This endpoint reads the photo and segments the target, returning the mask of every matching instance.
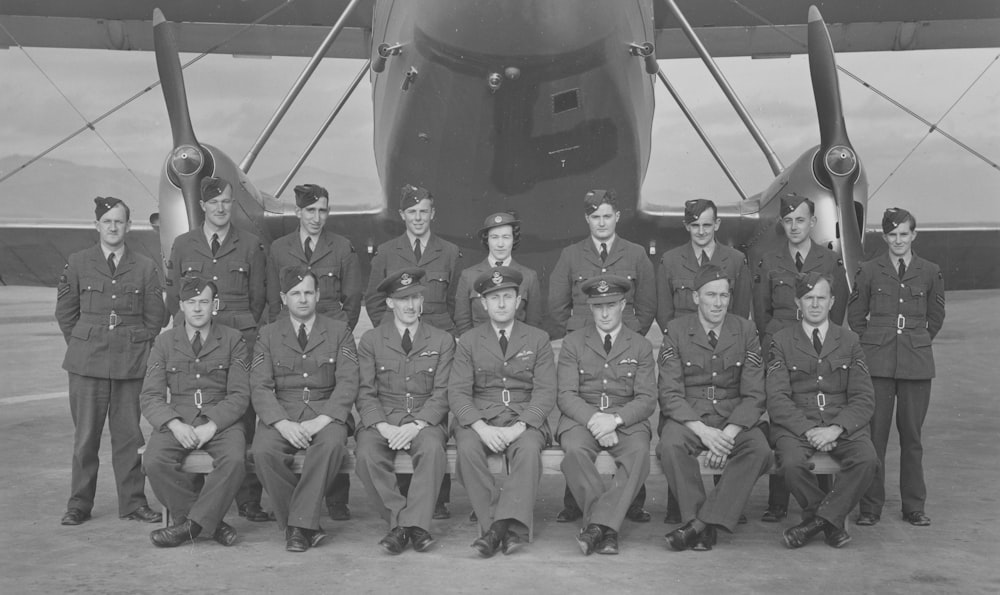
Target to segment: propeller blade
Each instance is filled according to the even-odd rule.
[[[808,51],[810,71],[820,130],[821,146],[827,148],[837,144],[849,145],[842,109],[838,75],[831,38],[818,9],[814,6],[810,6],[808,20]]]

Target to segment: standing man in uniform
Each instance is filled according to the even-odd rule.
[[[587,297],[596,324],[570,333],[564,340],[558,363],[558,405],[562,413],[556,433],[565,454],[561,467],[567,483],[577,501],[582,502],[586,526],[576,538],[582,553],[619,554],[618,533],[627,511],[649,473],[650,416],[656,408],[655,364],[651,345],[647,339],[621,324],[627,296],[633,287],[630,280],[614,275],[602,275],[586,281],[581,288]],[[595,465],[595,459],[603,449],[615,457],[616,471],[610,488],[604,489],[604,481]]]
[[[581,288],[584,282],[601,274],[614,274],[630,280],[634,288],[627,300],[622,322],[625,326],[643,336],[647,333],[656,315],[657,299],[654,269],[645,250],[640,246],[616,235],[616,227],[621,215],[614,191],[596,189],[587,192],[584,198],[585,219],[590,231],[589,237],[562,250],[560,257],[550,277],[548,302],[552,325],[550,335],[553,340],[562,338],[568,333],[593,324],[593,317]],[[572,522],[581,518],[582,512],[567,486],[564,496],[564,508],[557,516],[557,522]],[[635,522],[648,522],[650,514],[642,508],[645,502],[645,487],[643,486],[625,517]]]
[[[378,291],[378,285],[391,272],[407,268],[420,268],[426,271],[422,321],[458,337],[458,332],[454,320],[456,288],[461,256],[458,246],[432,233],[431,223],[435,216],[433,195],[426,189],[406,184],[401,190],[399,214],[406,227],[405,234],[380,245],[372,261],[369,282],[365,294],[366,310],[375,328],[392,317],[385,317],[386,309],[385,295]],[[451,516],[447,506],[450,496],[450,475],[446,473],[433,516],[434,519],[446,519]]]
[[[218,310],[214,314],[214,322],[234,328],[242,333],[251,354],[266,302],[265,285],[266,271],[264,246],[256,235],[235,227],[231,222],[234,198],[231,183],[221,178],[207,177],[201,180],[201,207],[205,214],[204,224],[177,237],[174,242],[168,263],[167,308],[177,323],[181,322],[179,312],[179,291],[183,277],[189,275],[201,276],[217,285]],[[268,521],[271,517],[260,508],[261,486],[256,474],[245,475],[244,483],[236,497],[239,515],[256,522]],[[247,408],[243,418],[247,440],[252,442],[256,420],[256,414],[252,406]]]
[[[361,271],[358,257],[349,239],[324,229],[329,213],[329,195],[326,188],[313,184],[295,186],[296,215],[299,220],[299,229],[276,240],[270,246],[267,270],[268,321],[275,321],[281,314],[282,305],[279,288],[279,271],[288,266],[304,266],[315,274],[319,280],[317,313],[346,323],[352,332],[360,316],[362,286]],[[338,474],[331,493],[326,498],[328,511],[332,521],[350,520],[348,504],[350,481],[349,474]]]
[[[174,525],[152,531],[151,540],[157,547],[175,547],[194,540],[203,532],[224,546],[234,545],[237,531],[223,520],[245,476],[245,435],[241,419],[249,403],[249,355],[243,335],[232,328],[212,322],[212,311],[217,289],[214,282],[195,276],[183,277],[179,293],[179,306],[185,321],[157,338],[147,364],[147,371],[140,398],[143,414],[154,428],[144,456],[144,466],[151,486],[158,499],[174,517]],[[213,469],[204,479],[181,469],[184,458],[194,449],[203,449],[213,457]]]
[[[375,510],[387,521],[390,531],[378,544],[389,554],[400,554],[411,542],[415,551],[425,552],[435,543],[429,528],[440,485],[447,467],[446,449],[448,408],[447,385],[456,343],[451,335],[420,321],[424,288],[421,282],[425,271],[416,268],[392,272],[377,288],[386,295],[387,307],[393,314],[393,323],[381,325],[366,332],[359,343],[360,389],[357,401],[362,427],[356,436],[357,473]],[[395,454],[403,449],[410,454],[414,469],[406,496],[401,493],[394,470]]]
[[[162,327],[165,315],[159,271],[151,259],[130,249],[124,241],[131,225],[129,207],[121,199],[97,197],[94,222],[100,238],[98,245],[71,255],[58,285],[55,316],[67,343],[67,350],[63,365],[68,374],[70,408],[75,428],[72,467],[71,493],[61,525],[78,525],[89,519],[94,503],[99,462],[98,455],[105,419],[109,420],[112,444],[112,463],[116,480],[119,515],[122,519],[159,522],[162,516],[149,508],[144,492],[144,477],[137,449],[145,443],[139,426],[139,395],[150,346]]]
[[[551,438],[547,418],[556,401],[556,377],[553,353],[546,332],[516,320],[519,287],[523,279],[518,271],[508,267],[497,267],[476,279],[475,287],[491,320],[463,334],[458,344],[448,386],[449,405],[456,418],[457,478],[464,485],[476,514],[481,534],[472,544],[482,558],[492,557],[498,550],[509,555],[531,538],[534,506],[541,473],[541,451]],[[487,461],[488,453],[506,453],[510,473],[499,491]]]
[[[303,552],[318,545],[326,536],[319,523],[324,501],[347,453],[346,439],[353,431],[352,407],[357,396],[359,377],[357,353],[353,336],[345,323],[315,314],[318,297],[316,276],[303,266],[283,268],[279,276],[282,301],[289,313],[261,329],[251,366],[251,398],[260,420],[252,447],[253,456],[260,478],[272,501],[279,527],[285,530],[286,551]],[[306,451],[300,477],[292,471],[292,459],[298,450]]]
[[[900,490],[903,518],[913,526],[928,526],[931,520],[925,513],[926,487],[923,474],[921,430],[929,405],[932,378],[935,374],[932,342],[942,327],[945,316],[945,298],[943,278],[937,265],[912,253],[912,243],[916,236],[916,219],[906,209],[890,208],[885,211],[882,222],[883,238],[889,247],[887,253],[863,264],[857,274],[849,308],[850,327],[859,334],[870,367],[875,397],[875,410],[871,424],[872,439],[880,463],[879,470],[860,504],[859,525],[874,525],[879,521],[885,500],[885,455],[895,408],[896,425],[900,436]]]
[[[829,313],[835,299],[832,295],[832,279],[826,274],[811,272],[796,281],[796,298],[802,317],[802,323],[780,330],[774,335],[766,378],[767,404],[772,426],[778,470],[803,510],[802,523],[784,531],[784,544],[790,548],[799,548],[820,532],[824,533],[828,545],[840,549],[852,539],[844,527],[845,519],[869,486],[878,466],[878,460],[869,436],[870,419],[874,409],[873,389],[861,346],[856,333],[829,322]],[[817,452],[827,452],[842,465],[836,480],[836,489],[824,491],[810,468],[810,458]]]
[[[709,263],[719,266],[729,278],[733,290],[729,305],[730,312],[748,319],[752,308],[752,289],[745,256],[740,251],[716,242],[716,234],[723,221],[718,217],[716,204],[707,198],[685,201],[684,225],[690,236],[690,242],[674,248],[664,253],[656,272],[658,304],[656,318],[661,331],[665,330],[668,323],[675,318],[696,312],[696,306],[693,296],[693,280],[702,266]],[[680,513],[672,487],[668,486],[666,523],[680,523]]]
[[[813,272],[829,276],[832,280],[832,306],[829,318],[836,325],[843,324],[847,305],[848,289],[846,274],[841,261],[835,252],[814,242],[810,237],[817,220],[814,214],[814,203],[808,198],[792,193],[781,197],[779,216],[787,241],[774,251],[764,254],[754,279],[756,287],[755,305],[755,318],[762,345],[767,349],[775,333],[782,329],[797,326],[802,317],[795,295],[796,279]],[[760,520],[766,522],[778,522],[787,516],[789,493],[780,474],[769,475],[769,495],[768,508]],[[769,354],[765,351],[765,359]]]
[[[669,546],[676,551],[692,548],[698,551],[710,551],[715,544],[717,527],[732,532],[758,478],[768,471],[771,461],[771,451],[759,424],[765,405],[763,363],[756,330],[750,321],[727,312],[730,299],[730,282],[725,272],[714,264],[703,266],[693,281],[698,313],[674,319],[667,326],[659,356],[660,441],[656,450],[669,485],[674,486],[684,525],[665,536]],[[707,449],[707,465],[723,469],[719,483],[706,498],[698,456]]]

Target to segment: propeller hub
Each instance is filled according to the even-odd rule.
[[[831,148],[827,151],[824,160],[826,170],[832,175],[843,177],[851,174],[857,170],[858,164],[858,159],[856,153],[849,147],[843,145],[839,145]]]
[[[179,175],[184,176],[188,176],[196,174],[200,171],[204,162],[204,156],[202,152],[198,147],[191,145],[180,145],[173,150],[170,157],[170,166],[173,171]]]

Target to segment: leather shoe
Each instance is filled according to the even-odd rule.
[[[417,552],[424,552],[431,548],[436,542],[435,540],[429,532],[420,527],[414,526],[408,527],[409,538],[413,548]]]
[[[830,546],[834,548],[841,548],[851,541],[851,536],[843,529],[838,528],[828,523],[824,528],[825,538],[825,542]]]
[[[641,506],[640,506],[634,504],[629,506],[625,515],[628,520],[638,523],[645,523],[651,521],[651,515]]]
[[[286,551],[297,553],[306,552],[310,547],[310,540],[306,535],[304,529],[298,527],[290,526],[286,530]]]
[[[523,542],[519,535],[513,532],[508,531],[502,539],[501,546],[501,550],[504,555],[510,555],[522,547]]]
[[[677,529],[665,535],[665,539],[673,550],[678,551],[683,551],[695,545],[699,536],[699,532],[694,529],[692,520]]]
[[[91,514],[75,508],[69,508],[60,520],[61,525],[72,526],[80,525],[91,518]]]
[[[582,518],[582,511],[578,508],[565,508],[557,514],[556,521],[559,523],[565,523],[574,522]]]
[[[124,520],[135,520],[150,523],[158,523],[162,521],[162,514],[154,511],[147,505],[141,505],[133,511],[121,518]]]
[[[828,525],[826,521],[820,518],[814,518],[787,529],[783,533],[783,539],[785,546],[791,549],[799,548],[805,545],[812,538],[820,532],[825,530]]]
[[[480,557],[485,558],[490,558],[496,553],[501,546],[501,538],[495,531],[491,529],[478,538],[472,543],[471,547],[477,551]]]
[[[405,549],[409,542],[409,535],[404,528],[397,526],[392,529],[379,541],[379,545],[388,553],[394,555],[398,555]]]
[[[158,547],[176,547],[189,542],[193,542],[196,537],[200,534],[201,528],[198,524],[188,519],[186,519],[179,524],[164,528],[153,530],[150,534],[151,543]]]
[[[584,555],[588,555],[592,554],[604,536],[603,529],[598,525],[590,523],[575,537],[581,551]]]
[[[717,534],[715,526],[709,525],[699,534],[695,543],[692,547],[692,551],[711,551],[716,543],[717,541]]]
[[[336,502],[328,504],[328,512],[332,521],[346,521],[351,519],[351,513],[346,503]]]
[[[867,513],[863,512],[859,514],[856,520],[856,525],[863,526],[872,526],[878,523],[880,519],[880,516],[872,513]]]
[[[258,502],[251,501],[238,505],[238,512],[239,516],[247,518],[247,520],[254,522],[265,522],[273,519],[272,517],[261,508]]]
[[[230,525],[220,520],[212,536],[213,539],[218,543],[224,546],[231,546],[236,542],[238,535],[236,530]]]
[[[930,518],[922,511],[913,511],[908,513],[903,513],[903,518],[912,525],[917,526],[929,526],[931,522]]]
[[[450,511],[445,503],[440,503],[435,505],[435,508],[432,514],[432,519],[438,520],[442,520],[451,518],[451,514]]]
[[[604,555],[615,555],[619,554],[619,550],[618,533],[609,529],[604,532],[603,537],[597,546],[595,550],[596,553]]]
[[[310,547],[314,548],[321,544],[327,537],[327,533],[320,527],[315,530],[303,529],[303,531],[310,543]]]
[[[768,508],[761,518],[761,521],[771,523],[776,523],[787,517],[787,508],[782,506],[769,506]]]

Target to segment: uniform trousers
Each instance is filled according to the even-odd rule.
[[[286,440],[274,427],[259,422],[252,447],[252,452],[258,475],[271,500],[279,528],[284,529],[289,526],[315,530],[319,528],[319,520],[324,507],[324,498],[341,466],[347,451],[347,425],[335,421],[329,424],[313,436],[310,445],[306,448],[301,476],[297,476],[292,470],[293,459],[298,449]]]
[[[413,439],[408,450],[413,464],[413,471],[407,495],[401,493],[394,468],[396,452],[390,448],[386,439],[375,428],[365,428],[356,433],[356,473],[364,485],[369,501],[382,518],[388,522],[390,528],[414,526],[429,529],[442,478],[447,468],[447,458],[445,452],[446,430],[438,424],[424,427]]]
[[[696,518],[707,524],[721,526],[732,533],[758,478],[767,472],[771,463],[771,451],[761,429],[756,426],[738,434],[718,484],[707,497],[697,456],[706,449],[695,433],[684,425],[670,418],[664,423],[657,449],[657,454],[669,485],[675,490],[683,522],[688,522]]]
[[[119,516],[124,517],[147,503],[144,490],[145,479],[138,450],[145,442],[139,426],[140,412],[139,400],[143,379],[113,379],[89,377],[69,372],[68,377],[70,411],[75,427],[71,477],[71,492],[67,508],[76,509],[88,514],[93,510],[99,465],[99,448],[106,418],[110,429],[112,453],[112,464],[116,482]]]
[[[178,523],[186,518],[196,522],[208,535],[213,533],[229,508],[246,473],[245,460],[245,438],[241,424],[235,424],[218,432],[201,448],[213,457],[213,469],[206,477],[182,471],[183,460],[191,451],[180,444],[170,430],[165,428],[152,434],[144,456],[143,467],[156,497],[171,513]]]
[[[238,507],[250,503],[261,503],[262,486],[255,472],[245,473],[245,475],[235,497]],[[240,421],[244,429],[245,441],[248,445],[253,443],[257,421],[257,417],[253,406],[250,402]],[[258,329],[254,328],[240,331],[243,335],[247,348],[248,357],[252,358]]]
[[[548,439],[537,429],[529,426],[505,451],[509,472],[508,476],[499,487],[488,466],[487,455],[492,453],[474,430],[469,427],[458,426],[455,430],[457,451],[456,480],[463,484],[471,502],[482,533],[487,532],[495,520],[513,519],[518,522],[508,528],[518,533],[526,532],[528,539],[532,536],[534,504],[542,472],[541,461],[541,452]]]
[[[842,467],[828,493],[820,485],[819,478],[812,473],[810,459],[816,451],[805,438],[792,435],[787,432],[780,432],[776,438],[775,454],[779,473],[803,510],[803,521],[819,517],[842,529],[846,517],[858,502],[870,484],[878,466],[875,450],[868,436],[863,435],[850,439],[838,439],[836,448],[828,452]]]
[[[880,516],[885,502],[885,458],[895,407],[895,417],[900,443],[900,492],[903,514],[918,511],[923,512],[926,498],[926,487],[922,465],[923,449],[921,439],[921,430],[929,407],[931,388],[931,379],[911,380],[878,377],[872,377],[875,397],[875,409],[871,424],[871,437],[880,464],[871,485],[861,501],[860,508],[861,512]]]
[[[577,502],[581,503],[585,524],[598,524],[619,531],[628,509],[648,476],[650,468],[649,453],[650,433],[644,429],[627,435],[618,433],[618,444],[606,448],[601,446],[586,427],[575,426],[560,435],[559,440],[564,453],[561,469],[566,479],[567,484]],[[605,487],[604,481],[594,462],[600,450],[606,450],[614,457],[616,468],[610,487]]]

